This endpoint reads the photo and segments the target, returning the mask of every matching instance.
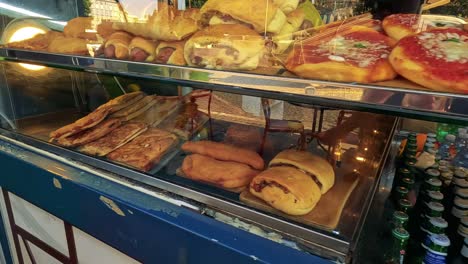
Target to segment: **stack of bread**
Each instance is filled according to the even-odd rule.
[[[286,150],[279,153],[269,164],[269,168],[259,174],[251,180],[249,191],[255,196],[261,199],[273,207],[289,215],[305,215],[312,211],[319,201],[321,197],[334,185],[335,179],[334,171],[331,165],[325,160],[308,152],[292,150]]]
[[[270,52],[278,54],[287,49],[292,42],[292,33],[312,24],[306,17],[303,10],[298,8],[300,0],[278,0],[256,1],[234,0],[229,1],[215,0],[209,0],[199,9],[192,8],[182,11],[164,3],[159,3],[157,8],[154,12],[144,23],[124,22],[105,22],[98,27],[98,33],[106,39],[105,43],[100,53],[109,58],[125,59],[168,64],[186,65],[218,69],[243,70],[252,70],[258,67],[264,54]]]
[[[195,142],[187,142],[182,145],[182,150],[191,154],[184,159],[180,172],[184,177],[210,184],[233,192],[240,192],[248,186],[254,176],[258,174],[264,167],[264,161],[257,153],[252,151],[221,143],[209,141],[199,141]]]

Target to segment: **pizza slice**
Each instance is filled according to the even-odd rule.
[[[107,117],[110,112],[110,107],[101,107],[92,112],[84,117],[78,120],[73,123],[60,128],[50,133],[51,141],[64,137],[68,137],[74,135],[83,131],[90,128],[94,127]]]
[[[80,151],[90,155],[104,156],[113,151],[117,149],[130,141],[143,132],[147,130],[147,125],[143,123],[131,122],[120,126],[111,132],[107,135],[97,140],[84,145],[80,149]]]
[[[155,164],[159,163],[160,159],[178,142],[178,138],[172,133],[156,128],[151,128],[138,136],[128,143],[112,152],[107,155],[107,158],[115,162],[124,164],[143,171],[149,171]]]
[[[415,14],[393,14],[384,18],[382,22],[382,26],[387,35],[396,40],[399,40],[407,36],[418,33],[422,31],[431,30],[435,28],[454,28],[463,29],[463,25],[460,21],[455,18],[444,16],[430,16]]]
[[[106,135],[121,125],[121,121],[118,119],[109,119],[104,121],[98,125],[71,136],[66,137],[62,137],[57,140],[57,144],[67,147],[74,147],[82,145],[96,140]]]
[[[468,94],[468,32],[459,29],[451,28],[439,28],[413,35],[401,39],[391,53],[389,58],[390,62],[394,68],[399,74],[412,81],[423,86],[434,90],[441,91],[455,92]]]
[[[397,75],[388,61],[388,56],[391,51],[395,41],[375,30],[366,27],[358,26],[354,26],[333,36],[319,40],[314,39],[301,41],[295,44],[286,61],[286,68],[290,71],[302,77],[332,81],[356,82],[367,83],[394,79]]]

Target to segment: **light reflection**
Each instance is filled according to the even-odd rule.
[[[31,38],[37,35],[38,34],[43,34],[46,32],[45,31],[39,28],[31,26],[26,26],[28,27],[23,27],[14,32],[8,41],[9,42],[13,42],[20,41]],[[45,68],[44,66],[35,65],[23,63],[19,63],[20,66],[29,70],[36,71],[41,70]]]

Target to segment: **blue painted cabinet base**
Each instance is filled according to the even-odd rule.
[[[327,260],[287,247],[220,222],[187,209],[172,204],[118,183],[83,171],[52,159],[7,143],[0,141],[0,165],[0,187],[12,193],[80,229],[131,257],[144,263],[252,263],[256,262],[273,263],[330,263]],[[11,262],[11,253],[6,248],[5,229],[0,239],[6,259]]]

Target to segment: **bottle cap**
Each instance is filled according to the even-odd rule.
[[[438,152],[433,148],[431,148],[427,150],[428,153],[432,155],[434,155]]]
[[[459,135],[462,134],[466,134],[467,133],[467,129],[465,128],[458,128],[457,130]]]
[[[454,172],[454,176],[456,176],[458,178],[466,178],[467,174],[466,169],[462,167],[457,167]]]
[[[468,228],[468,216],[464,216],[466,217],[462,217],[460,221],[460,223]]]
[[[410,178],[403,178],[402,181],[403,182],[408,185],[412,185],[416,182],[412,179]]]
[[[455,142],[456,138],[456,136],[451,134],[447,134],[449,135],[446,135],[445,140],[449,142]]]
[[[460,188],[456,190],[455,195],[460,198],[463,199],[467,199],[468,201],[468,189],[462,189]]]
[[[408,193],[408,189],[406,187],[398,186],[396,191],[399,193],[407,194]]]
[[[445,179],[452,179],[454,174],[454,173],[450,171],[446,171],[442,173],[441,172],[441,177]]]
[[[440,191],[428,191],[427,193],[429,197],[435,200],[443,200],[444,196]]]
[[[468,181],[464,179],[456,178],[454,180],[454,184],[458,187],[463,189],[468,188]]]
[[[393,213],[393,217],[399,220],[408,220],[408,218],[409,218],[407,214],[401,211],[396,211]]]
[[[448,166],[449,165],[449,161],[445,160],[440,160],[439,163],[440,166]]]
[[[458,197],[454,199],[454,205],[462,209],[468,209],[468,200],[459,198]]]
[[[401,199],[400,198],[399,203],[402,207],[404,207],[408,208],[413,206],[411,202],[407,199]]]
[[[393,236],[399,239],[401,239],[405,240],[409,239],[409,235],[408,231],[403,228],[396,228],[392,230],[392,232]]]
[[[428,143],[434,143],[434,145],[437,140],[434,138],[430,138],[429,136],[426,140],[426,143],[430,142]]]
[[[424,146],[425,146],[426,149],[430,149],[435,147],[435,144],[432,142],[426,142]]]
[[[439,187],[443,184],[442,183],[439,179],[433,178],[429,178],[431,179],[426,180],[426,183],[432,186]]]
[[[427,171],[426,169],[426,174],[432,177],[439,177],[441,173],[440,174],[439,170],[435,169],[428,169]]]
[[[464,139],[468,139],[468,135],[465,131],[465,133],[459,134],[459,138]]]
[[[430,240],[435,244],[439,246],[447,247],[450,246],[450,241],[448,237],[446,235],[442,234],[434,234],[430,236]]]
[[[448,224],[446,220],[440,217],[431,217],[429,221],[432,225],[440,228],[447,228],[448,226]]]
[[[436,138],[436,134],[434,133],[428,133],[427,136],[429,138]]]
[[[444,210],[444,206],[441,203],[437,202],[429,202],[427,205],[429,209],[440,212]]]

